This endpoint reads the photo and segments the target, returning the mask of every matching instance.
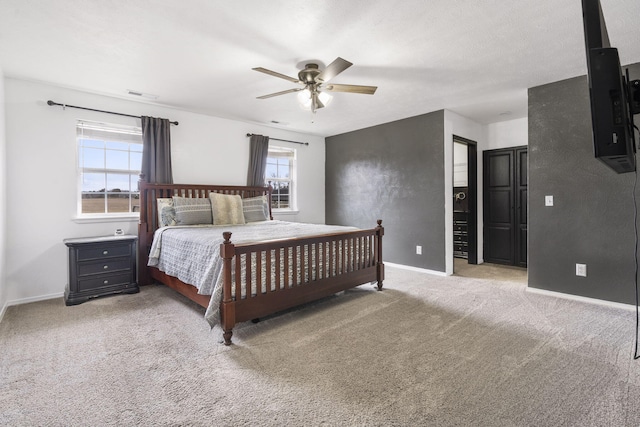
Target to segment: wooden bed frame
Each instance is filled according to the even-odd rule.
[[[377,282],[378,290],[382,290],[384,275],[384,265],[382,259],[382,237],[385,231],[379,219],[376,227],[372,229],[288,239],[282,239],[235,245],[231,240],[231,233],[224,231],[220,252],[223,262],[223,298],[221,304],[221,324],[224,334],[225,345],[231,345],[232,330],[236,323],[256,319],[369,282]],[[155,280],[168,286],[205,308],[209,305],[210,296],[198,294],[195,287],[152,267],[147,267],[149,253],[155,231],[158,227],[157,199],[177,196],[197,198],[208,197],[211,192],[238,195],[244,198],[266,195],[269,201],[269,212],[271,219],[271,187],[226,186],[175,184],[154,184],[141,180],[139,184],[140,196],[140,212],[138,254],[138,283],[143,286]],[[248,292],[243,298],[233,298],[232,287],[235,286],[235,295],[241,295],[241,275],[245,275],[249,283],[251,279],[251,264],[241,262],[242,254],[246,254],[245,259],[253,257],[260,266],[261,259],[266,259],[265,266],[267,273],[262,277],[261,268],[256,269],[256,282],[265,284],[266,292]],[[301,274],[280,275],[281,268],[285,271],[300,270]],[[306,265],[316,267],[305,272],[305,263],[301,262],[297,265],[297,259],[306,260]],[[275,283],[272,283],[271,265],[274,265]],[[289,265],[290,254],[294,265]],[[236,274],[232,282],[232,272]]]

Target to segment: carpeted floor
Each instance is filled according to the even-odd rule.
[[[388,268],[384,292],[367,285],[281,315],[236,327],[233,347],[219,344],[219,330],[209,331],[201,309],[164,286],[145,286],[139,294],[114,296],[67,308],[60,299],[9,307],[0,326],[0,425],[57,425],[328,426],[640,426],[640,361],[632,361],[635,312],[565,300],[525,292],[526,281],[510,278],[514,272],[499,271],[489,278],[457,276],[441,277]]]

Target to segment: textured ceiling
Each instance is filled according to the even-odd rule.
[[[0,0],[0,65],[6,76],[46,82],[67,87],[132,99],[126,90],[130,89],[159,96],[155,103],[200,113],[264,124],[281,123],[275,127],[328,136],[446,108],[484,124],[526,116],[527,88],[587,73],[580,0],[441,0],[365,1],[211,0]],[[336,93],[331,104],[314,115],[299,108],[295,93],[258,101],[255,97],[296,87],[293,83],[250,70],[258,65],[294,77],[307,60],[315,60],[326,66],[338,56],[355,63],[331,82],[379,86],[375,95]],[[640,62],[640,0],[601,0],[612,45],[618,47],[622,63]]]

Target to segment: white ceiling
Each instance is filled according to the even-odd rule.
[[[587,73],[580,0],[321,0],[317,1],[261,0],[0,0],[0,65],[6,77],[22,78],[131,99],[129,89],[159,96],[156,103],[195,112],[261,124],[282,123],[274,126],[324,137],[446,108],[484,124],[523,117],[527,114],[527,88]],[[314,115],[299,108],[295,93],[258,101],[255,97],[296,87],[293,83],[250,70],[260,66],[294,77],[306,61],[314,59],[326,66],[339,56],[355,64],[331,81],[335,83],[379,86],[375,96],[335,92],[332,103]],[[619,49],[622,64],[640,62],[640,0],[601,0],[612,45]]]

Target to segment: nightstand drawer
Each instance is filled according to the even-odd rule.
[[[78,275],[83,276],[102,273],[108,273],[115,271],[130,270],[131,266],[131,260],[128,256],[123,258],[110,258],[102,260],[92,261],[86,261],[78,263]]]
[[[131,273],[126,272],[119,274],[114,274],[95,276],[91,278],[79,279],[77,283],[79,292],[91,290],[94,291],[98,291],[102,288],[114,286],[121,286],[126,288],[130,285],[137,287],[137,284],[131,282]]]
[[[128,256],[131,254],[131,245],[126,243],[119,243],[117,244],[105,244],[101,245],[84,247],[78,250],[78,261],[93,259],[97,259]]]

